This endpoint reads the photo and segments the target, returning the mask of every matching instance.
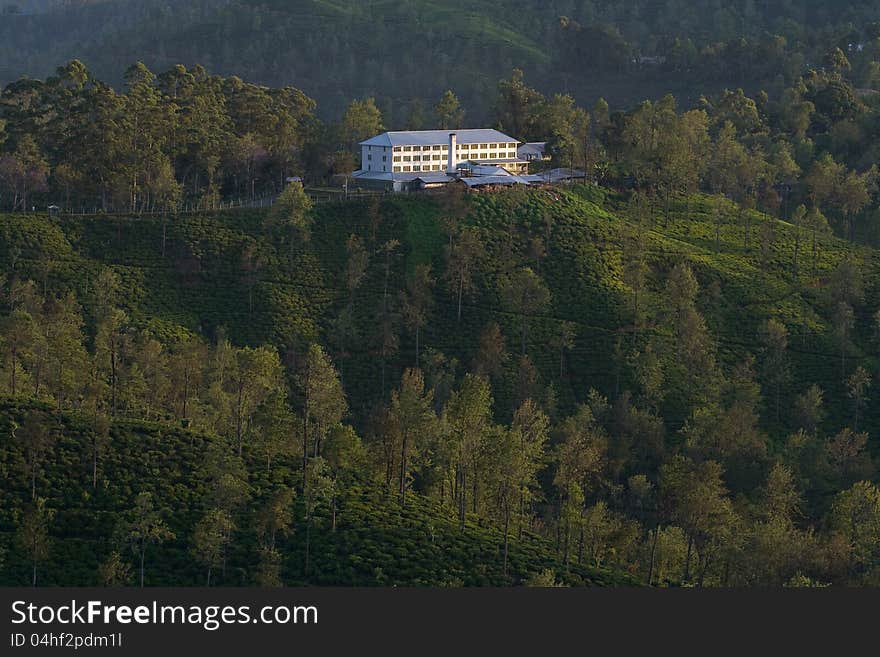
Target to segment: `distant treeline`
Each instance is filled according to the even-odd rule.
[[[119,92],[93,77],[80,62],[74,60],[45,81],[23,80],[9,85],[0,95],[0,207],[24,211],[54,203],[69,211],[99,208],[103,211],[173,211],[183,206],[215,208],[220,200],[240,200],[280,192],[288,175],[303,176],[309,185],[334,184],[359,166],[356,143],[387,128],[449,128],[468,124],[467,111],[453,91],[446,91],[432,107],[416,106],[403,125],[390,125],[372,98],[352,101],[339,122],[321,122],[315,114],[316,103],[295,87],[272,89],[210,74],[203,68],[178,66],[157,75],[140,63],[127,70],[125,91]],[[851,83],[852,63],[840,48],[824,53],[822,70],[810,70],[774,96],[761,92],[752,97],[739,89],[701,98],[693,108],[681,111],[672,96],[645,102],[628,112],[612,111],[602,98],[588,112],[566,93],[546,96],[526,84],[524,73],[518,68],[496,85],[492,124],[521,140],[547,140],[554,165],[583,168],[594,183],[642,189],[667,200],[676,193],[701,190],[724,194],[747,207],[755,206],[788,219],[800,203],[823,214],[841,235],[875,240],[874,203],[880,124],[877,120],[880,95],[860,93]]]
[[[324,121],[341,114],[352,97],[373,97],[391,125],[400,125],[418,104],[427,105],[447,88],[455,89],[477,124],[490,119],[493,99],[485,89],[516,65],[541,82],[542,93],[563,90],[585,105],[604,95],[614,107],[629,107],[646,97],[657,98],[671,90],[688,105],[704,94],[742,86],[752,93],[764,88],[775,93],[810,67],[819,65],[823,52],[838,46],[853,58],[856,86],[876,87],[876,40],[880,15],[874,3],[857,0],[838,2],[757,3],[744,0],[671,0],[618,3],[601,0],[495,0],[477,3],[460,0],[438,3],[425,0],[391,3],[241,0],[75,2],[55,1],[50,11],[34,14],[28,10],[48,3],[3,1],[7,11],[0,22],[0,85],[24,76],[45,77],[60,63],[78,57],[101,78],[115,85],[123,84],[121,62],[143,61],[153,70],[164,70],[182,62],[188,67],[201,63],[216,73],[276,87],[295,85],[317,100]]]

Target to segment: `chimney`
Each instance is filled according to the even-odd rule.
[[[456,152],[457,148],[457,134],[453,132],[449,134],[448,155],[447,173],[455,173],[457,164],[457,156]]]

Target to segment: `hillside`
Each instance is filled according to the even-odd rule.
[[[100,310],[109,269],[118,279],[117,299],[126,323],[119,402],[97,492],[91,492],[88,441],[99,425],[86,413],[96,394],[73,373],[49,373],[41,384],[36,351],[18,375],[44,399],[70,410],[58,415],[45,406],[34,422],[59,438],[40,458],[33,487],[57,511],[45,581],[86,584],[119,538],[114,529],[139,492],[153,492],[176,538],[148,548],[158,559],[150,583],[196,583],[204,569],[187,561],[187,539],[197,518],[217,504],[217,473],[233,476],[245,492],[230,512],[236,526],[222,583],[252,582],[258,569],[252,517],[275,486],[297,487],[297,427],[265,396],[236,440],[236,388],[219,376],[231,345],[276,348],[293,414],[303,409],[303,363],[312,361],[315,341],[323,345],[337,371],[348,410],[325,440],[354,440],[350,457],[331,450],[315,460],[333,467],[339,526],[328,532],[329,497],[314,510],[312,577],[315,583],[516,583],[550,567],[569,582],[629,583],[595,566],[633,573],[640,582],[783,583],[800,574],[822,581],[871,581],[874,558],[841,551],[842,506],[874,472],[880,412],[869,400],[876,360],[877,259],[874,251],[703,195],[674,198],[667,207],[594,187],[577,188],[516,190],[465,196],[405,196],[318,205],[305,232],[278,224],[275,213],[245,210],[152,218],[4,215],[0,221],[0,265],[8,281],[33,279],[52,332],[69,291],[85,306],[81,357],[106,378],[109,326]],[[511,541],[510,580],[500,577],[498,559],[509,490],[492,465],[506,436],[516,437],[525,400],[536,400],[549,426],[534,461],[528,508],[513,516],[533,531]],[[2,468],[11,482],[2,523],[10,582],[27,578],[26,557],[13,539],[12,511],[30,497],[21,442],[42,434],[34,428],[11,435],[10,421],[26,426],[34,401],[17,401],[3,406]],[[204,379],[189,415],[179,416],[174,369],[189,335],[206,344]],[[301,582],[302,500],[291,513],[296,529],[279,544],[282,582]],[[476,380],[465,372],[486,375],[490,420],[474,420],[459,404]],[[480,436],[472,461],[455,461],[456,421]],[[170,369],[171,389],[128,344],[149,346]],[[459,319],[457,285],[463,247],[476,241]],[[546,302],[523,306],[515,285],[546,285]],[[395,458],[407,422],[416,427],[411,464]],[[265,475],[264,439],[281,429],[277,464]],[[767,507],[771,486],[789,487],[795,506]],[[462,533],[446,483],[452,475],[468,519]],[[430,396],[409,398],[413,366],[421,366]],[[799,546],[796,554],[770,562],[766,546]],[[719,505],[709,516],[691,516],[688,499]],[[679,487],[702,477],[708,488],[693,498]],[[407,505],[397,501],[397,472],[406,469]],[[462,472],[474,477],[472,500],[457,485]],[[213,475],[196,475],[220,453],[225,455]],[[6,360],[0,381],[8,395],[11,371]],[[818,404],[805,404],[813,384],[821,388]],[[164,385],[156,399],[145,381]],[[796,239],[801,253],[796,275],[793,267]],[[679,480],[675,468],[696,468]],[[75,356],[50,355],[50,364]],[[112,413],[105,396],[99,413]],[[199,433],[180,431],[181,421]]]
[[[264,227],[265,212],[246,210],[159,219],[144,218],[72,217],[52,221],[42,216],[5,215],[1,227],[0,261],[7,269],[15,256],[15,275],[45,282],[52,289],[72,289],[83,298],[102,267],[112,267],[121,277],[126,310],[138,324],[165,336],[182,329],[213,339],[221,328],[237,344],[257,345],[268,342],[282,349],[301,349],[311,341],[332,342],[332,322],[347,298],[343,280],[348,235],[355,234],[376,247],[394,239],[403,244],[390,263],[390,288],[396,294],[417,264],[430,264],[439,280],[444,271],[442,206],[428,197],[388,198],[372,210],[368,202],[330,203],[316,207],[312,238],[292,267],[277,235]],[[551,305],[533,320],[528,350],[543,377],[553,381],[559,355],[548,345],[561,320],[575,323],[578,335],[560,392],[568,404],[591,385],[607,393],[613,388],[615,340],[628,334],[630,292],[623,280],[622,248],[636,227],[631,208],[595,188],[578,192],[516,191],[470,197],[467,223],[477,229],[487,253],[476,282],[477,296],[465,299],[461,322],[456,319],[455,296],[440,279],[435,310],[423,330],[423,344],[467,364],[474,357],[474,337],[490,322],[498,322],[516,349],[519,323],[500,298],[500,279],[508,269],[505,259],[529,263],[528,238],[551,231],[539,269],[551,292]],[[757,243],[766,216],[752,221],[752,250],[744,250],[742,217],[731,207],[720,232],[721,250],[715,253],[712,198],[697,196],[675,202],[667,228],[660,217],[645,231],[648,271],[644,302],[647,314],[659,317],[664,311],[664,275],[680,260],[689,263],[703,290],[699,301],[728,365],[747,352],[758,352],[758,324],[772,317],[784,322],[794,336],[790,347],[798,368],[793,379],[821,383],[842,407],[846,396],[834,371],[837,354],[828,297],[822,292],[835,265],[852,255],[865,261],[865,301],[858,317],[858,355],[872,359],[870,309],[877,304],[874,251],[820,234],[816,275],[803,264],[797,279],[791,278],[792,226],[774,220],[774,239],[765,264]],[[369,325],[384,294],[384,264],[375,254],[357,296],[357,334],[363,337],[345,367],[356,380],[375,369]],[[407,365],[414,348],[411,336],[403,335],[397,368]],[[362,404],[379,392],[353,387],[347,392]],[[371,226],[371,212],[381,215],[378,233]],[[662,340],[670,338],[659,326],[651,330]]]
[[[101,460],[98,486],[92,489],[89,444],[92,427],[85,417],[56,413],[49,407],[0,402],[0,470],[4,475],[0,521],[0,542],[6,557],[0,576],[0,586],[25,585],[30,581],[30,564],[13,542],[14,529],[27,502],[28,481],[19,475],[18,460],[25,458],[9,442],[10,421],[23,422],[27,413],[39,413],[57,436],[50,463],[38,482],[39,491],[56,512],[52,521],[50,553],[40,571],[39,583],[44,586],[88,586],[100,583],[100,568],[115,549],[134,564],[126,584],[136,583],[137,559],[128,549],[126,527],[137,493],[149,492],[157,501],[174,538],[148,548],[144,577],[148,586],[189,586],[205,584],[205,571],[191,556],[193,528],[204,509],[212,481],[203,461],[213,439],[166,425],[132,422],[116,422],[111,429],[112,446]],[[549,543],[532,534],[511,546],[509,579],[501,574],[501,537],[496,530],[470,520],[463,531],[433,504],[416,496],[404,511],[387,504],[386,495],[377,487],[355,485],[337,503],[335,529],[331,524],[330,507],[321,507],[313,519],[310,577],[303,577],[304,537],[302,504],[293,509],[293,532],[277,541],[284,558],[280,565],[280,580],[288,585],[429,586],[496,585],[522,581],[549,568],[557,571],[571,585],[632,585],[638,581],[624,574],[574,565],[563,567]],[[279,486],[294,484],[293,470],[284,464],[269,476],[260,468],[249,477],[252,494],[240,517],[241,534],[222,574],[215,574],[214,583],[235,586],[259,585],[260,544],[256,533],[260,513]]]

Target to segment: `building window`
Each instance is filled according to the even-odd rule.
[[[434,155],[433,158],[433,160],[438,161],[442,158],[441,157],[440,155]]]
[[[402,149],[406,152],[412,151],[412,147],[410,146],[406,146]]]
[[[480,159],[488,159],[488,154],[486,153],[480,153]]]
[[[399,147],[393,147],[393,152],[399,152],[403,149],[402,148],[398,146]]]
[[[480,144],[480,148],[483,149],[488,149],[488,144]]]
[[[414,165],[413,167],[413,171],[416,172],[418,172],[422,170],[422,167],[419,165]]]
[[[403,169],[404,172],[408,172],[411,171],[412,167],[410,166],[404,166]]]
[[[367,156],[368,161],[371,161],[372,160],[372,156],[371,154]]]
[[[410,157],[412,156],[403,156],[403,161],[406,162],[410,162],[412,158]]]
[[[382,159],[384,163],[385,162],[387,161],[387,156],[383,155]]]
[[[440,146],[442,145],[435,145],[434,147],[433,145],[433,150],[438,151],[440,151],[442,147]]]
[[[401,167],[399,166],[394,166],[393,169],[394,172],[399,172],[401,171]]]
[[[416,162],[421,161],[421,156],[419,155],[415,155],[412,157],[412,161]]]
[[[394,156],[393,159],[394,162],[400,162],[401,160],[401,156]]]
[[[441,147],[443,151],[448,151],[448,145],[442,145],[442,147]]]

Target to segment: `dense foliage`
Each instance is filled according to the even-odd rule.
[[[818,66],[825,51],[837,46],[859,58],[858,86],[876,86],[877,6],[868,0],[768,2],[745,0],[640,0],[624,3],[601,0],[511,0],[473,1],[304,0],[96,1],[3,0],[0,4],[0,83],[9,83],[23,74],[43,78],[60,62],[79,57],[104,80],[122,84],[119,62],[143,61],[154,70],[200,63],[216,72],[278,87],[294,84],[318,101],[325,119],[340,115],[352,97],[375,96],[390,125],[401,126],[412,113],[431,105],[445,89],[454,88],[471,111],[468,117],[474,126],[490,119],[492,99],[484,91],[516,65],[541,82],[544,93],[564,89],[585,105],[604,95],[615,106],[626,106],[673,90],[686,103],[724,88],[742,86],[750,90],[792,82],[807,67]]]
[[[702,194],[657,198],[583,188],[329,204],[309,210],[294,185],[270,213],[245,210],[158,219],[3,217],[0,253],[6,275],[0,384],[7,397],[2,448],[8,514],[2,527],[8,578],[71,583],[138,580],[143,552],[147,582],[487,583],[541,581],[546,568],[568,583],[627,581],[589,568],[631,572],[637,581],[694,585],[874,582],[879,511],[871,439],[880,419],[869,400],[876,367],[876,265],[873,252],[819,232],[806,229]],[[426,552],[403,559],[427,533],[446,557],[437,566]],[[95,547],[94,556],[63,577],[67,558]]]

